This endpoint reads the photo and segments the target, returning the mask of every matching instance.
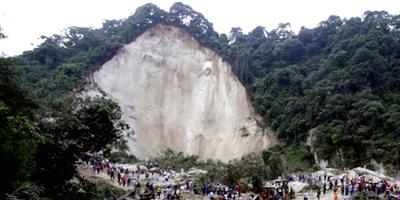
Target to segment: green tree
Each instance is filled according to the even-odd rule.
[[[44,186],[46,194],[50,197],[57,198],[61,198],[68,189],[68,181],[77,174],[75,167],[75,163],[81,152],[96,152],[104,150],[108,148],[117,148],[122,149],[126,147],[122,135],[122,131],[126,129],[127,125],[120,121],[121,113],[117,104],[109,100],[103,99],[87,100],[75,102],[66,102],[60,106],[60,110],[55,111],[48,120],[43,121],[41,126],[45,139],[38,147],[38,152],[36,156],[36,167],[34,173],[34,179]],[[81,107],[77,111],[76,107]]]
[[[37,107],[35,101],[29,93],[26,87],[23,86],[21,78],[13,65],[12,59],[8,58],[0,58],[0,144],[0,158],[4,164],[3,169],[7,173],[3,173],[2,178],[3,183],[1,189],[1,194],[10,193],[23,183],[29,181],[34,162],[34,156],[36,152],[36,145],[40,140],[34,120],[34,111]]]

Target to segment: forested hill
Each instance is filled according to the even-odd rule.
[[[270,32],[264,31],[262,27],[258,27],[246,35],[237,31],[231,32],[236,40],[230,47],[234,56],[230,57],[241,80],[249,89],[254,104],[259,112],[273,129],[278,133],[280,138],[289,142],[305,141],[310,130],[313,130],[315,149],[319,158],[330,160],[335,167],[363,165],[374,159],[379,162],[400,166],[400,152],[398,148],[400,140],[400,15],[393,16],[384,11],[376,12],[367,11],[361,18],[342,19],[337,16],[331,16],[313,29],[302,28],[298,35],[293,34],[288,28],[287,24],[283,24],[277,29]]]
[[[175,3],[167,13],[151,3],[137,9],[135,14],[123,20],[107,20],[100,29],[71,27],[62,35],[44,37],[45,41],[37,48],[17,57],[17,63],[25,72],[26,79],[35,85],[35,94],[44,101],[53,103],[69,91],[76,90],[83,85],[88,75],[100,65],[111,58],[121,46],[133,40],[142,33],[157,24],[162,23],[181,27],[189,31],[201,44],[212,49],[234,66],[233,70],[248,90],[256,110],[275,131],[287,146],[305,142],[311,130],[313,134],[315,149],[319,158],[329,160],[333,166],[340,167],[347,165],[353,166],[369,163],[371,159],[393,167],[400,167],[400,152],[398,148],[400,140],[400,15],[395,16],[383,11],[367,11],[362,16],[348,19],[332,16],[312,29],[302,28],[298,34],[291,31],[288,23],[279,25],[276,29],[268,31],[263,27],[257,27],[248,34],[242,32],[239,27],[233,28],[229,35],[219,34],[213,30],[212,24],[200,13],[181,3]]]

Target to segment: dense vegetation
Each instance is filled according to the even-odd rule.
[[[304,142],[309,135],[309,131],[313,130],[315,150],[320,159],[328,159],[333,166],[340,167],[344,165],[356,166],[374,160],[400,167],[400,155],[396,148],[400,140],[400,95],[399,91],[400,53],[400,15],[394,16],[384,11],[366,11],[362,17],[343,19],[337,16],[332,16],[315,28],[309,29],[303,27],[297,35],[290,28],[290,24],[281,24],[275,29],[267,32],[264,27],[257,27],[248,34],[243,34],[240,28],[233,28],[229,36],[217,33],[213,30],[212,25],[203,15],[180,3],[175,3],[168,13],[151,4],[138,8],[135,14],[124,20],[113,20],[105,21],[102,28],[96,29],[73,27],[68,29],[65,35],[56,35],[46,38],[45,42],[36,49],[25,53],[18,58],[18,63],[26,72],[26,77],[30,82],[35,83],[37,95],[41,98],[53,98],[77,88],[76,83],[84,81],[84,77],[102,63],[109,59],[121,45],[130,41],[157,23],[166,23],[186,29],[202,44],[214,50],[234,66],[234,71],[248,90],[256,110],[276,132],[281,140],[288,144]]]
[[[287,24],[282,24],[278,29],[266,32],[262,27],[258,27],[248,34],[234,33],[235,42],[231,46],[235,53],[243,57],[232,57],[237,74],[249,90],[256,109],[276,132],[280,138],[288,143],[296,143],[305,141],[311,131],[315,139],[314,144],[318,157],[329,160],[332,165],[338,167],[363,165],[372,159],[393,166],[400,167],[400,155],[397,146],[400,141],[400,95],[399,87],[400,53],[400,16],[393,16],[383,11],[379,12],[366,11],[362,18],[357,17],[343,20],[337,16],[331,16],[313,29],[302,28],[297,36],[288,29]]]
[[[80,101],[69,97],[85,84],[90,73],[114,55],[122,45],[127,43],[158,23],[164,23],[186,29],[200,43],[214,50],[226,61],[232,64],[234,71],[248,91],[256,110],[279,136],[282,144],[262,153],[263,166],[245,170],[257,172],[262,177],[275,177],[286,171],[303,170],[313,165],[313,157],[305,143],[307,138],[312,136],[313,149],[319,159],[326,159],[334,167],[366,165],[373,159],[395,169],[400,167],[400,96],[400,15],[391,15],[384,11],[366,11],[362,17],[343,19],[333,15],[313,29],[303,27],[297,35],[290,28],[290,24],[281,24],[275,29],[268,31],[263,27],[257,27],[247,34],[238,27],[232,29],[229,35],[216,33],[210,22],[200,13],[181,3],[175,3],[167,13],[151,3],[137,9],[134,15],[122,20],[106,20],[100,29],[76,27],[70,27],[61,35],[43,37],[44,42],[34,50],[25,52],[20,56],[11,59],[1,58],[0,63],[0,159],[8,163],[4,179],[7,184],[1,193],[10,193],[22,185],[38,185],[37,190],[45,190],[47,194],[61,195],[70,188],[68,180],[75,175],[74,162],[78,153],[82,151],[96,151],[120,142],[120,132],[126,125],[114,126],[120,114],[116,105],[108,100]],[[233,170],[230,177],[241,174]],[[182,163],[195,161],[185,158]],[[104,130],[116,134],[106,135]],[[246,158],[243,162],[252,163]],[[77,111],[77,104],[82,104]]]
[[[190,172],[193,168],[207,171],[207,173],[193,174],[189,174],[196,180],[196,184],[202,185],[208,182],[211,183],[220,183],[232,185],[238,183],[242,186],[243,191],[249,191],[257,192],[262,180],[271,180],[283,175],[285,176],[292,172],[308,172],[314,169],[310,162],[312,156],[305,145],[291,145],[285,148],[279,145],[277,145],[269,151],[266,151],[262,154],[249,154],[238,160],[233,160],[228,163],[223,163],[219,161],[211,160],[200,160],[198,156],[192,155],[186,155],[169,150],[165,151],[162,155],[151,159],[147,162],[156,163],[163,167],[177,171],[181,171],[182,169],[186,172]],[[286,154],[287,158],[281,156]]]
[[[220,183],[232,185],[238,183],[243,186],[242,191],[247,192],[258,190],[255,188],[249,188],[248,184],[252,184],[256,181],[269,180],[281,175],[281,171],[276,171],[270,166],[277,166],[272,163],[269,165],[264,165],[263,157],[259,154],[250,154],[239,160],[234,160],[228,163],[223,163],[219,161],[207,160],[199,160],[198,156],[191,155],[189,156],[182,153],[176,153],[171,150],[168,150],[158,157],[150,159],[149,162],[153,163],[157,163],[162,166],[177,171],[181,171],[182,169],[186,172],[190,172],[191,170],[198,169],[205,170],[207,173],[190,174],[191,177],[195,179],[196,184],[201,185],[208,183]],[[254,186],[258,186],[262,184],[254,184]]]
[[[42,196],[54,199],[62,199],[78,197],[82,182],[75,183],[70,181],[73,177],[79,177],[75,168],[75,163],[81,152],[94,152],[114,147],[124,147],[124,141],[121,134],[126,127],[120,120],[121,113],[117,104],[106,99],[83,100],[68,98],[58,102],[58,107],[54,106],[50,109],[39,105],[38,101],[30,92],[31,88],[26,87],[18,72],[12,64],[13,60],[8,58],[0,58],[0,159],[2,163],[2,185],[0,192],[0,199],[37,199]]]

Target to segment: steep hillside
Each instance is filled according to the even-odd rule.
[[[181,3],[176,3],[167,12],[150,3],[139,7],[133,15],[121,20],[106,20],[101,28],[69,27],[64,34],[43,37],[44,42],[36,48],[14,58],[0,58],[0,158],[5,164],[4,187],[0,187],[0,198],[36,199],[40,196],[46,199],[105,199],[93,185],[77,182],[76,161],[82,152],[102,152],[106,155],[123,156],[125,152],[110,154],[110,150],[124,147],[126,126],[121,117],[131,125],[127,133],[129,150],[143,158],[169,148],[189,154],[197,154],[204,158],[214,158],[226,161],[267,147],[261,154],[251,154],[229,164],[218,162],[201,162],[209,172],[207,181],[234,184],[244,180],[243,187],[249,183],[261,183],[261,179],[272,179],[290,172],[307,171],[315,165],[314,158],[323,159],[328,166],[337,168],[363,166],[370,168],[383,166],[387,175],[396,175],[400,166],[400,40],[400,15],[393,15],[383,11],[367,11],[362,16],[342,19],[338,16],[331,16],[313,29],[302,28],[298,34],[291,31],[290,24],[280,24],[276,29],[268,30],[260,26],[248,33],[243,33],[240,27],[233,28],[228,35],[215,32],[211,23],[200,13]],[[169,167],[198,165],[196,156],[185,157],[182,153],[169,152],[151,162],[167,163]],[[105,95],[118,103],[103,98],[92,101],[75,98],[83,93],[91,95]],[[276,142],[272,129],[280,143],[268,149]]]
[[[99,89],[118,102],[123,112],[123,118],[131,127],[131,133],[128,140],[130,151],[141,158],[158,154],[168,149],[193,155],[198,155],[202,158],[218,159],[226,161],[236,158],[237,159],[250,152],[259,152],[277,142],[270,129],[264,125],[262,119],[255,114],[248,99],[245,89],[231,71],[231,66],[215,53],[199,44],[188,32],[183,29],[160,24],[148,30],[133,41],[125,46],[110,60],[100,67],[93,75],[93,84]]]
[[[289,24],[281,24],[278,28],[268,32],[263,27],[258,27],[248,34],[244,34],[239,31],[233,32],[236,39],[231,46],[233,63],[237,63],[234,68],[236,73],[245,86],[250,89],[250,93],[256,109],[278,135],[281,140],[293,144],[305,142],[312,132],[315,139],[312,143],[317,154],[318,158],[328,160],[329,166],[334,166],[340,168],[344,166],[361,166],[369,163],[373,160],[381,162],[391,169],[397,169],[400,165],[400,155],[397,147],[400,141],[400,82],[399,78],[400,66],[400,16],[392,15],[384,11],[366,11],[362,17],[343,19],[337,16],[332,16],[320,23],[318,27],[312,29],[302,28],[297,35],[291,31]]]
[[[255,109],[285,145],[274,155],[282,155],[282,150],[298,151],[298,146],[303,146],[300,152],[310,151],[303,145],[312,129],[314,134],[314,148],[318,158],[329,160],[329,164],[340,168],[345,165],[354,166],[363,165],[375,160],[393,168],[400,166],[400,155],[396,148],[399,144],[400,100],[399,102],[400,15],[392,15],[384,11],[367,11],[362,16],[343,19],[338,16],[331,16],[314,28],[310,29],[303,27],[297,35],[290,28],[290,24],[281,24],[276,28],[268,31],[260,26],[248,33],[243,33],[239,27],[233,28],[229,35],[216,33],[211,23],[200,13],[181,3],[175,3],[167,13],[151,3],[138,8],[135,14],[123,20],[108,20],[98,29],[71,27],[66,34],[47,37],[45,42],[36,49],[25,53],[17,59],[17,64],[26,72],[26,78],[36,86],[36,94],[50,107],[56,105],[63,96],[85,84],[86,77],[113,57],[123,45],[129,43],[143,33],[160,23],[174,26],[185,30],[203,46],[212,49],[227,62],[231,64],[233,72],[245,87]],[[284,161],[288,158],[276,158]]]

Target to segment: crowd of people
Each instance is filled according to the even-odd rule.
[[[141,165],[136,165],[136,168],[123,167],[107,160],[103,160],[98,156],[86,154],[82,158],[83,163],[91,167],[93,173],[106,173],[111,181],[123,188],[125,187],[132,191],[131,196],[135,198],[148,199],[181,199],[186,194],[193,194],[202,195],[210,199],[236,199],[241,196],[241,187],[239,184],[229,185],[217,183],[215,184],[207,183],[200,186],[195,184],[190,177],[175,179],[179,174],[171,170],[164,169],[156,164],[148,163]],[[382,180],[375,180],[371,177],[361,174],[350,176],[349,173],[339,176],[317,173],[306,175],[302,174],[295,176],[289,176],[284,179],[280,178],[274,181],[269,182],[262,184],[260,193],[250,195],[249,200],[286,200],[295,199],[296,192],[291,185],[291,182],[303,183],[313,187],[302,191],[305,200],[312,199],[316,196],[317,200],[329,193],[334,193],[333,199],[336,200],[340,199],[349,200],[358,193],[363,192],[368,192],[373,193],[386,199],[400,200],[400,190],[399,185],[389,183],[386,179]]]
[[[306,175],[302,174],[295,176],[289,176],[284,179],[280,178],[276,180],[268,182],[264,184],[260,193],[251,196],[253,200],[288,200],[295,199],[296,193],[294,190],[294,182],[301,183],[297,185],[308,185],[308,187],[303,188],[302,193],[304,200],[315,199],[320,199],[324,196],[328,195],[333,194],[333,200],[343,199],[344,200],[349,200],[356,195],[362,192],[373,194],[373,196],[378,196],[389,200],[400,200],[400,188],[398,184],[390,182],[384,179],[380,180],[360,174],[353,176],[346,174],[339,176],[329,175],[325,174],[312,174]]]
[[[287,180],[280,180],[282,179],[275,181],[268,185],[264,185],[262,186],[261,191],[259,195],[259,199],[266,200],[285,199],[294,199],[295,197],[295,193],[292,187],[289,186],[289,181]],[[253,199],[257,199],[256,195]]]
[[[173,171],[161,168],[158,164],[147,163],[143,165],[136,165],[136,168],[123,167],[107,160],[104,160],[95,155],[86,154],[82,156],[82,162],[91,168],[92,172],[96,174],[106,173],[111,181],[118,184],[121,187],[131,190],[131,197],[143,199],[181,199],[186,194],[193,194],[206,196],[211,199],[218,199],[222,197],[224,199],[234,199],[240,195],[240,185],[236,184],[231,186],[219,184],[213,184],[207,183],[201,186],[194,184],[190,177],[179,183],[175,180],[171,180],[180,174]]]
[[[382,195],[386,199],[396,199],[400,200],[400,187],[396,184],[391,184],[386,180],[375,180],[364,175],[360,174],[352,177],[347,174],[339,177],[328,176],[324,175],[325,182],[323,182],[322,187],[323,193],[325,193],[327,189],[333,191],[335,200],[338,199],[339,193],[346,200],[357,194],[361,192],[371,192],[378,196]]]
[[[303,175],[299,176],[299,182],[306,182],[310,185],[317,185],[316,196],[318,200],[321,198],[321,194],[324,195],[329,192],[332,192],[334,195],[333,199],[338,200],[340,195],[340,199],[349,200],[353,197],[359,193],[363,192],[367,193],[371,193],[375,196],[381,196],[386,199],[400,200],[400,187],[395,183],[391,183],[385,179],[382,180],[360,173],[352,176],[347,173],[339,176],[327,175],[326,173],[322,175],[311,175],[305,176]],[[308,200],[310,195],[308,191],[304,191],[304,199]]]
[[[236,199],[236,197],[240,197],[241,195],[241,188],[239,184],[231,185],[224,185],[219,183],[215,184],[213,184],[207,183],[202,186],[202,192],[203,196],[208,196],[210,200],[211,199],[215,199],[219,198],[226,199]]]
[[[130,196],[134,198],[147,199],[179,199],[179,197],[184,190],[193,191],[194,187],[192,181],[188,179],[184,184],[177,184],[171,181],[170,180],[170,175],[174,176],[174,174],[160,168],[157,164],[147,163],[143,165],[138,165],[134,168],[119,166],[115,163],[100,158],[99,156],[85,154],[82,158],[84,164],[90,166],[93,172],[97,174],[106,173],[111,181],[118,184],[121,187],[129,189],[131,192]],[[164,183],[163,185],[156,183]]]

